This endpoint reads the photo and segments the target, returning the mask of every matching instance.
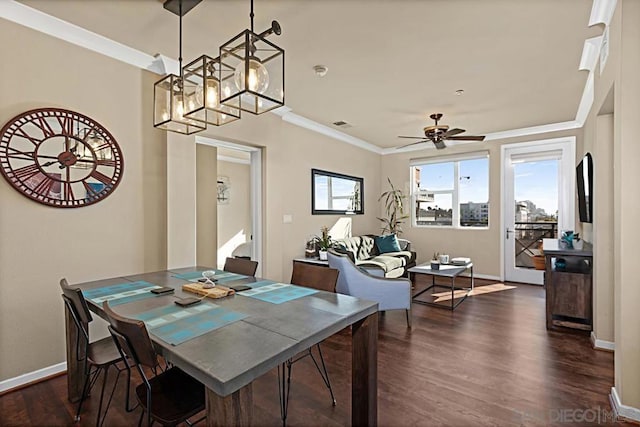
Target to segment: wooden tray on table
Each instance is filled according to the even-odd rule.
[[[217,299],[226,297],[235,294],[235,290],[226,287],[221,285],[216,285],[215,287],[206,289],[204,288],[202,283],[189,283],[182,286],[182,290],[193,293],[210,298]]]

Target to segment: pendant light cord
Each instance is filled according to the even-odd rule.
[[[254,5],[253,0],[251,0],[250,3],[251,7],[250,12],[251,28],[251,32],[254,33],[254,12],[253,7]]]
[[[179,3],[179,58],[180,76],[181,80],[183,76],[182,65],[182,16],[183,18],[182,9],[182,0],[180,0]]]

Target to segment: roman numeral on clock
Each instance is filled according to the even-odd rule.
[[[96,170],[92,171],[94,172],[91,172],[90,176],[97,180],[106,185],[110,185],[112,179],[107,176]]]
[[[24,181],[32,177],[41,172],[39,167],[35,164],[31,164],[20,168],[13,171],[14,176],[19,180]]]

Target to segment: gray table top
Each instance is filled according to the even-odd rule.
[[[230,324],[178,345],[174,346],[152,336],[158,350],[167,360],[199,380],[218,395],[226,396],[238,390],[298,353],[325,339],[355,322],[363,319],[377,311],[377,303],[339,294],[320,291],[315,294],[280,304],[274,304],[239,295],[213,300],[205,298],[204,303],[212,302],[228,309],[249,315],[245,319]],[[176,274],[211,269],[210,267],[191,267],[94,281],[75,285],[84,290],[126,282],[142,280],[162,286],[174,287],[176,293],[115,306],[113,310],[125,317],[174,303],[175,297],[193,296],[193,294],[181,291],[181,286],[189,282],[172,276]],[[102,308],[88,301],[91,310],[104,318]],[[232,285],[260,280],[255,278],[248,278],[224,284]]]
[[[430,263],[425,263],[408,269],[408,272],[412,273],[425,274],[448,277],[455,277],[462,273],[473,266],[472,261],[463,265],[444,264],[440,264],[439,269],[437,270],[431,269]]]

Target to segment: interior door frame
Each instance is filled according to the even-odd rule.
[[[576,221],[575,215],[576,181],[575,173],[576,161],[576,136],[571,136],[565,137],[501,145],[500,178],[501,187],[500,232],[500,277],[503,282],[506,277],[505,253],[506,249],[506,202],[507,176],[506,172],[507,162],[507,156],[514,152],[520,154],[542,152],[556,150],[562,150],[562,158],[560,162],[559,187],[559,210],[558,227],[558,233],[562,230],[574,230]]]
[[[262,181],[262,148],[253,146],[246,145],[198,135],[195,138],[196,143],[246,152],[250,153],[250,193],[252,220],[252,259],[258,262],[257,276],[261,276],[263,272],[263,198],[262,190],[263,188]]]

